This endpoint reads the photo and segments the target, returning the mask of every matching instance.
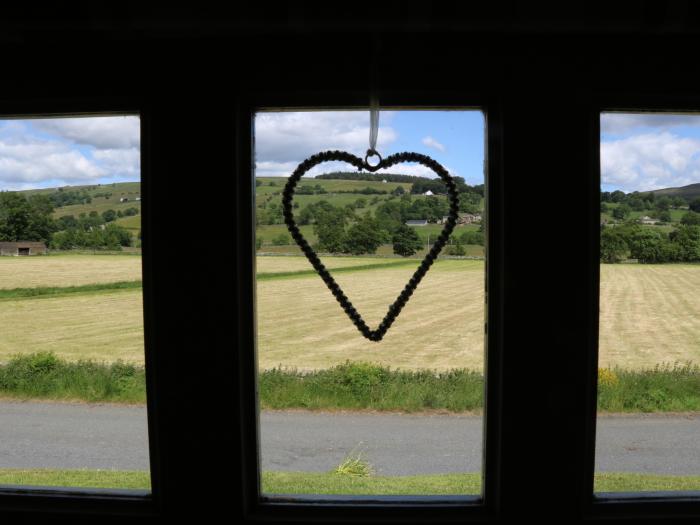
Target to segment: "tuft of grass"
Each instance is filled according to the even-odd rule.
[[[146,403],[145,373],[144,367],[118,361],[110,364],[97,363],[93,361],[68,362],[57,357],[50,351],[31,354],[14,356],[8,363],[0,366],[0,396],[22,398],[59,399],[75,399],[95,402]]]
[[[361,477],[367,477],[374,474],[374,470],[371,464],[362,457],[362,452],[355,449],[348,454],[339,465],[332,470],[332,473],[341,475]]]

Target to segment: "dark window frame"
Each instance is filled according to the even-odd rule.
[[[497,269],[501,267],[500,196],[500,133],[489,131],[500,127],[497,111],[489,109],[494,105],[478,94],[435,93],[424,94],[395,92],[382,94],[382,107],[388,110],[471,110],[481,110],[484,116],[485,184],[488,227],[485,247],[487,255],[485,282],[488,299],[485,306],[485,402],[483,435],[482,494],[478,496],[436,497],[345,497],[341,496],[293,497],[264,497],[259,494],[258,435],[257,365],[253,342],[255,338],[255,251],[254,162],[254,115],[260,111],[293,111],[359,109],[367,109],[366,94],[340,93],[323,94],[298,93],[291,97],[280,93],[242,97],[237,106],[237,188],[239,213],[236,218],[239,247],[237,272],[241,288],[238,298],[240,321],[238,326],[239,348],[252,350],[239,352],[242,408],[241,428],[245,429],[242,441],[244,504],[244,515],[251,520],[278,520],[292,517],[315,521],[349,518],[355,520],[400,518],[412,522],[428,521],[479,520],[494,515],[497,498],[499,450],[498,445],[499,409],[490,409],[500,398],[500,356],[499,343],[501,277]]]

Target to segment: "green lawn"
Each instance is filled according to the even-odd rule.
[[[57,487],[86,488],[137,489],[151,490],[150,473],[146,471],[86,470],[20,469],[0,469],[0,485],[19,485]]]
[[[373,476],[363,477],[330,473],[290,472],[263,472],[262,481],[262,492],[268,494],[313,494],[362,495],[477,495],[481,493],[481,475],[477,473],[401,476]],[[636,492],[659,491],[693,491],[700,490],[700,476],[677,476],[625,473],[599,473],[595,475],[594,492]]]

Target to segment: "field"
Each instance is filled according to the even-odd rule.
[[[439,260],[428,273],[382,343],[372,343],[362,338],[303,256],[257,256],[258,342],[258,359],[261,370],[281,366],[308,370],[326,368],[352,360],[373,361],[393,368],[446,370],[452,368],[483,369],[484,261],[459,259]],[[6,361],[11,355],[49,350],[68,360],[91,359],[109,362],[119,359],[143,364],[142,292],[140,288],[86,290],[68,294],[69,288],[81,285],[141,281],[141,258],[137,255],[55,255],[38,257],[0,257],[0,293],[0,318],[4,333],[0,341],[0,361]],[[639,369],[676,361],[700,363],[700,265],[650,265],[622,264],[601,266],[600,366]],[[370,326],[375,327],[417,266],[418,259],[363,257],[323,257],[326,266],[337,271],[335,277]],[[57,292],[45,297],[15,297],[6,290],[58,287]]]
[[[3,328],[3,336],[0,340],[0,362],[7,361],[12,355],[51,351],[68,360],[93,359],[99,361],[112,362],[119,359],[141,365],[144,360],[142,290],[138,288],[119,290],[110,289],[61,294],[61,289],[79,285],[136,281],[141,281],[141,257],[134,255],[54,255],[37,257],[0,257],[0,292],[20,288],[29,288],[40,291],[48,287],[58,287],[57,294],[48,297],[0,298],[0,324]]]

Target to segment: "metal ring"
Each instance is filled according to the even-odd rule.
[[[369,149],[371,150],[367,150],[367,153],[364,160],[365,164],[370,168],[375,169],[382,165],[383,160],[382,156],[375,150]],[[368,159],[371,156],[376,156],[379,158],[379,162],[375,165],[373,165],[369,164]]]

